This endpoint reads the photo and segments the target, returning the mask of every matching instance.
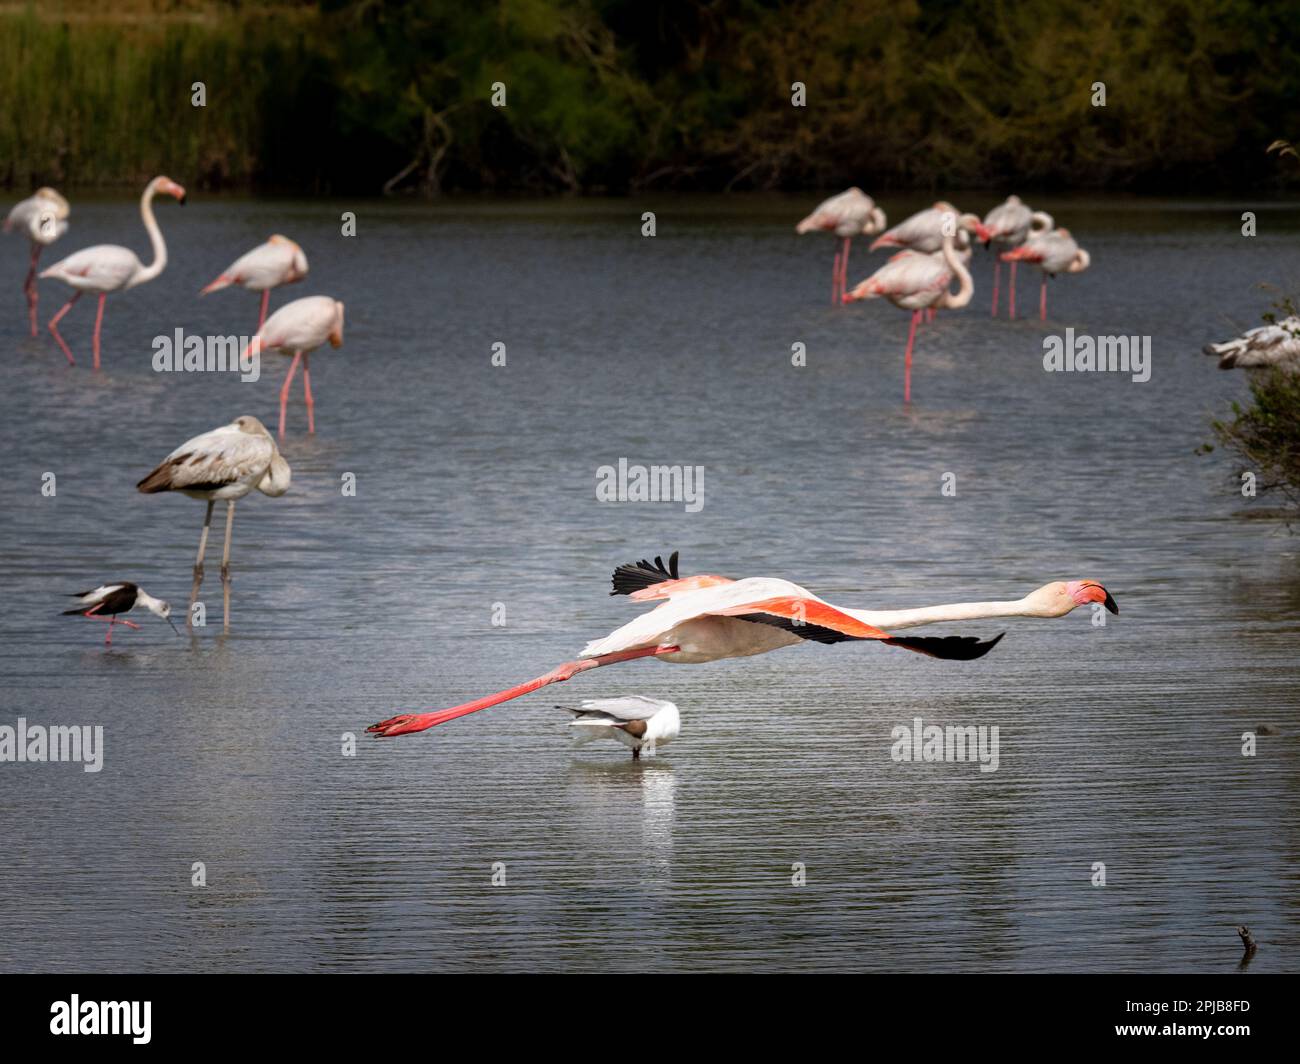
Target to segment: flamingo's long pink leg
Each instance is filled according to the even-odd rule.
[[[106,645],[111,645],[111,640],[113,627],[116,621],[116,617],[109,617],[109,626],[106,633],[106,639],[105,641]]]
[[[1009,318],[1014,320],[1016,315],[1015,306],[1015,300],[1016,270],[1018,263],[1013,260],[1010,267],[1009,296]]]
[[[1000,260],[996,260],[992,289],[992,300],[991,317],[996,317],[999,300],[1000,268]]]
[[[301,352],[296,352],[280,394],[280,402],[279,437],[283,438],[285,434],[286,407],[291,383],[301,358]]]
[[[835,257],[833,268],[832,301],[833,305],[840,301],[840,273],[841,253],[837,251]]]
[[[93,367],[96,371],[100,368],[100,341],[102,322],[105,307],[106,293],[100,293],[98,300],[98,307],[93,336]]]
[[[36,278],[38,261],[43,247],[33,241],[29,269],[24,285],[24,291],[27,298],[31,336],[35,339],[38,335],[37,317],[38,311],[38,288]]]
[[[1040,300],[1040,320],[1046,321],[1046,285],[1047,275],[1045,271],[1042,276]]]
[[[905,403],[910,403],[910,378],[912,362],[912,354],[916,332],[921,316],[920,309],[913,311],[905,355]]]
[[[603,655],[598,657],[566,662],[540,677],[491,695],[446,710],[416,714],[401,714],[370,726],[366,731],[382,736],[390,736],[422,731],[468,714],[476,712],[532,692],[553,683],[566,681],[579,673],[606,665],[639,658],[676,652],[680,647],[672,645],[650,647]]]
[[[311,390],[309,371],[309,353],[303,356],[303,368],[305,395],[305,401],[307,410],[309,429],[309,434],[314,434],[314,401]]]
[[[58,331],[57,327],[58,323],[82,294],[81,290],[77,290],[65,305],[56,313],[47,326],[66,356],[70,365],[75,365],[75,361],[70,350]]]
[[[843,249],[840,267],[840,279],[839,294],[841,298],[847,290],[848,267],[851,238],[845,237],[843,244]]]
[[[269,288],[262,292],[260,304],[260,310],[258,326],[256,332],[260,333],[267,316],[269,304]]]

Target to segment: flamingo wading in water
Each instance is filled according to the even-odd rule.
[[[140,213],[152,247],[153,261],[147,268],[130,248],[114,245],[98,245],[78,251],[48,268],[39,275],[41,279],[53,278],[62,281],[75,289],[74,294],[49,322],[48,327],[70,363],[75,364],[72,354],[57,329],[58,323],[84,291],[99,293],[98,307],[93,337],[93,364],[95,369],[100,368],[100,338],[106,295],[111,292],[123,291],[158,277],[167,265],[167,249],[152,209],[153,197],[160,192],[172,196],[183,205],[186,199],[185,189],[165,176],[158,176],[149,182],[140,200]]]
[[[36,283],[38,261],[43,248],[50,245],[67,232],[70,208],[66,199],[53,189],[44,186],[32,196],[16,204],[8,214],[3,225],[4,232],[16,231],[28,237],[31,245],[29,270],[23,286],[27,303],[31,337],[37,337],[38,287]]]
[[[842,297],[844,302],[883,297],[902,309],[913,311],[905,353],[905,403],[910,403],[910,380],[913,348],[923,309],[959,308],[968,304],[973,294],[973,281],[970,273],[954,247],[954,233],[960,232],[963,240],[969,242],[966,231],[956,229],[949,214],[949,232],[943,235],[940,253],[927,254],[909,250],[900,251],[871,276]],[[957,291],[950,291],[950,283],[955,276],[958,281]],[[962,255],[970,256],[968,250],[963,248]]]
[[[796,233],[801,235],[810,232],[831,232],[842,240],[842,250],[837,251],[833,271],[832,304],[838,304],[847,282],[848,261],[851,239],[856,236],[873,235],[882,231],[887,223],[886,216],[873,200],[858,188],[854,187],[824,201],[796,226]]]
[[[1049,276],[1054,277],[1059,273],[1078,273],[1088,269],[1091,260],[1088,252],[1080,248],[1067,229],[1060,228],[1029,237],[1021,246],[1001,254],[1001,260],[1011,262],[1026,261],[1038,266],[1042,273],[1040,300],[1040,320],[1046,321],[1047,281]]]
[[[256,417],[241,416],[231,423],[190,439],[172,452],[136,486],[139,491],[146,494],[175,491],[207,501],[206,515],[193,573],[193,582],[186,627],[192,627],[194,606],[203,578],[203,563],[215,500],[224,500],[228,503],[225,540],[221,570],[224,605],[224,628],[229,629],[230,609],[230,580],[229,565],[235,501],[245,496],[255,489],[271,497],[283,496],[290,486],[291,472],[289,465],[279,453],[274,440]]]
[[[984,231],[983,240],[986,247],[991,243],[996,244],[1005,249],[1018,247],[1031,237],[1053,229],[1055,224],[1053,218],[1045,212],[1032,210],[1013,194],[1002,204],[989,211],[983,222]],[[1001,261],[999,257],[995,262],[992,297],[991,316],[996,317],[998,308]],[[1015,319],[1015,287],[1017,262],[1012,260],[1010,268],[1009,289],[1009,319]]]
[[[676,552],[665,566],[661,559],[620,566],[613,574],[613,593],[641,601],[664,600],[659,606],[627,623],[609,635],[588,643],[578,658],[522,684],[452,708],[434,712],[400,714],[370,726],[367,731],[383,737],[418,732],[479,711],[602,666],[652,656],[674,663],[695,664],[764,653],[805,641],[832,643],[855,640],[872,640],[942,659],[969,661],[984,656],[1001,640],[1002,634],[988,640],[962,636],[936,637],[899,637],[890,632],[940,622],[1009,617],[1061,618],[1079,606],[1095,602],[1118,614],[1114,599],[1099,582],[1088,580],[1050,582],[1018,600],[967,602],[905,610],[873,611],[836,607],[791,581],[771,578],[730,579],[713,575],[678,578]]]
[[[284,438],[286,409],[291,384],[300,361],[302,362],[305,398],[310,433],[314,433],[314,401],[310,387],[309,364],[310,353],[328,341],[336,349],[343,344],[344,304],[328,296],[311,296],[290,302],[275,312],[252,339],[244,354],[269,349],[294,356],[280,394],[279,437]]]
[[[297,283],[309,273],[307,259],[301,248],[293,241],[283,236],[276,234],[235,261],[214,280],[202,289],[200,294],[205,295],[236,284],[250,291],[262,293],[257,331],[261,330],[267,318],[270,290],[279,285]]]

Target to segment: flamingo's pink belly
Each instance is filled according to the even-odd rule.
[[[763,653],[800,642],[799,637],[787,631],[765,624],[724,617],[703,617],[684,622],[666,633],[658,642],[680,646],[681,651],[663,656],[659,659],[675,663],[695,664],[736,657],[742,657]]]

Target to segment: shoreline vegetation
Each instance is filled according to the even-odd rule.
[[[0,2],[0,185],[21,190],[45,184],[103,189],[138,186],[155,172],[175,173],[199,189],[332,194],[481,192],[622,193],[867,187],[874,191],[1016,186],[1045,192],[1096,189],[1177,195],[1278,190],[1285,178],[1264,154],[1300,94],[1300,54],[1288,4],[1247,0],[1158,1],[1138,8],[1126,0],[911,0],[666,0],[498,0],[473,9],[455,0],[333,0],[252,4],[211,0]],[[792,105],[793,83],[804,83],[807,106]],[[195,82],[205,85],[205,107],[192,104]],[[504,88],[504,106],[493,106],[494,83]],[[1105,106],[1096,106],[1097,82],[1105,85]]]

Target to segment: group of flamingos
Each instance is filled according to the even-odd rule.
[[[67,233],[70,211],[68,201],[53,189],[43,188],[14,207],[5,219],[4,230],[28,236],[31,244],[30,266],[24,284],[31,335],[37,337],[38,278],[63,281],[74,293],[47,325],[71,366],[76,362],[57,326],[84,292],[97,293],[98,305],[92,341],[94,369],[100,369],[101,336],[106,296],[154,280],[167,267],[167,247],[153,210],[154,197],[160,193],[185,204],[186,189],[164,175],[150,180],[140,199],[140,212],[154,258],[147,267],[131,249],[116,245],[98,245],[82,249],[37,273],[41,251]],[[225,628],[230,620],[230,553],[235,501],[256,490],[273,497],[287,492],[292,472],[273,439],[258,418],[246,415],[183,443],[136,485],[142,493],[177,491],[208,502],[194,571],[187,625],[192,625],[214,504],[219,500],[227,503],[222,574]],[[262,294],[258,326],[240,358],[273,350],[294,357],[280,392],[279,437],[284,438],[289,388],[301,361],[309,432],[314,433],[314,406],[309,373],[310,353],[328,342],[337,349],[343,342],[344,305],[330,296],[312,296],[293,300],[268,317],[270,289],[302,280],[308,272],[307,258],[296,242],[275,234],[222,271],[200,294],[235,286]],[[109,622],[105,642],[111,644],[113,628],[122,615],[138,606],[169,620],[170,606],[129,582],[120,580],[77,595],[79,606],[70,612]]]
[[[1015,318],[1016,267],[1021,261],[1037,266],[1041,272],[1040,319],[1046,321],[1046,280],[1060,273],[1079,273],[1090,266],[1090,254],[1079,247],[1067,229],[1057,228],[1050,214],[1032,210],[1015,195],[990,211],[983,220],[971,213],[961,213],[947,201],[940,201],[888,230],[885,213],[856,186],[823,202],[796,226],[796,233],[829,232],[842,241],[835,255],[832,284],[833,305],[881,297],[912,313],[905,355],[904,402],[910,402],[910,379],[913,347],[923,311],[931,321],[938,310],[965,307],[973,296],[973,281],[968,268],[974,239],[1000,249],[994,272],[991,315],[997,317],[1002,260],[1010,263],[1008,317]],[[868,250],[897,249],[885,265],[852,289],[848,289],[848,263],[852,239],[864,236],[877,236]]]
[[[680,576],[675,552],[666,563],[659,557],[617,567],[611,593],[658,605],[603,638],[589,642],[577,657],[526,683],[441,711],[398,714],[367,729],[380,737],[418,732],[606,665],[647,657],[689,665],[760,654],[802,642],[870,641],[941,659],[969,662],[988,653],[1002,638],[898,636],[893,633],[923,625],[1006,617],[1059,618],[1090,604],[1118,613],[1113,596],[1096,580],[1053,581],[1019,598],[883,611],[838,607],[784,578],[733,579],[716,575]],[[836,304],[881,297],[912,313],[906,356],[909,399],[911,354],[922,311],[962,307],[970,302],[973,286],[968,266],[973,239],[1002,248],[994,273],[992,313],[997,316],[1001,261],[1010,262],[1009,313],[1015,315],[1015,268],[1020,261],[1036,265],[1043,274],[1039,316],[1046,318],[1046,278],[1087,269],[1090,257],[1050,216],[1011,197],[981,220],[942,201],[888,230],[884,212],[856,187],[824,202],[796,227],[798,232],[831,232],[842,241],[834,262],[833,294]],[[185,189],[162,175],[148,183],[139,208],[153,251],[153,262],[146,267],[130,249],[109,244],[83,249],[37,274],[40,252],[67,232],[70,212],[66,199],[47,187],[14,207],[3,226],[31,239],[30,267],[24,285],[31,331],[37,336],[37,279],[59,279],[75,291],[48,325],[71,365],[75,362],[56,326],[84,291],[99,294],[93,344],[94,364],[98,368],[105,296],[155,279],[167,265],[167,249],[151,207],[158,192],[185,202]],[[189,621],[203,576],[203,561],[214,504],[228,502],[222,575],[227,629],[230,604],[229,559],[234,502],[256,490],[274,498],[287,492],[292,473],[270,433],[257,418],[246,415],[180,445],[136,486],[144,493],[176,491],[208,502],[194,573]],[[302,280],[309,268],[301,248],[284,237],[274,236],[232,264],[202,290],[204,294],[234,285],[262,294],[258,330],[247,348],[294,355],[280,397],[280,438],[284,433],[288,389],[301,360],[310,432],[314,431],[308,357],[324,343],[342,344],[343,305],[329,296],[296,299],[267,317],[270,289]],[[678,711],[672,703],[636,697],[587,701],[573,711],[580,732],[610,734],[633,749],[677,735]],[[1293,365],[1300,370],[1300,319],[1289,318],[1208,348],[1224,368]],[[170,606],[123,580],[78,594],[76,612],[109,622],[108,642],[117,616],[139,606],[167,619]],[[849,242],[856,236],[877,236],[870,248],[899,248],[882,268],[850,290],[848,283]]]

